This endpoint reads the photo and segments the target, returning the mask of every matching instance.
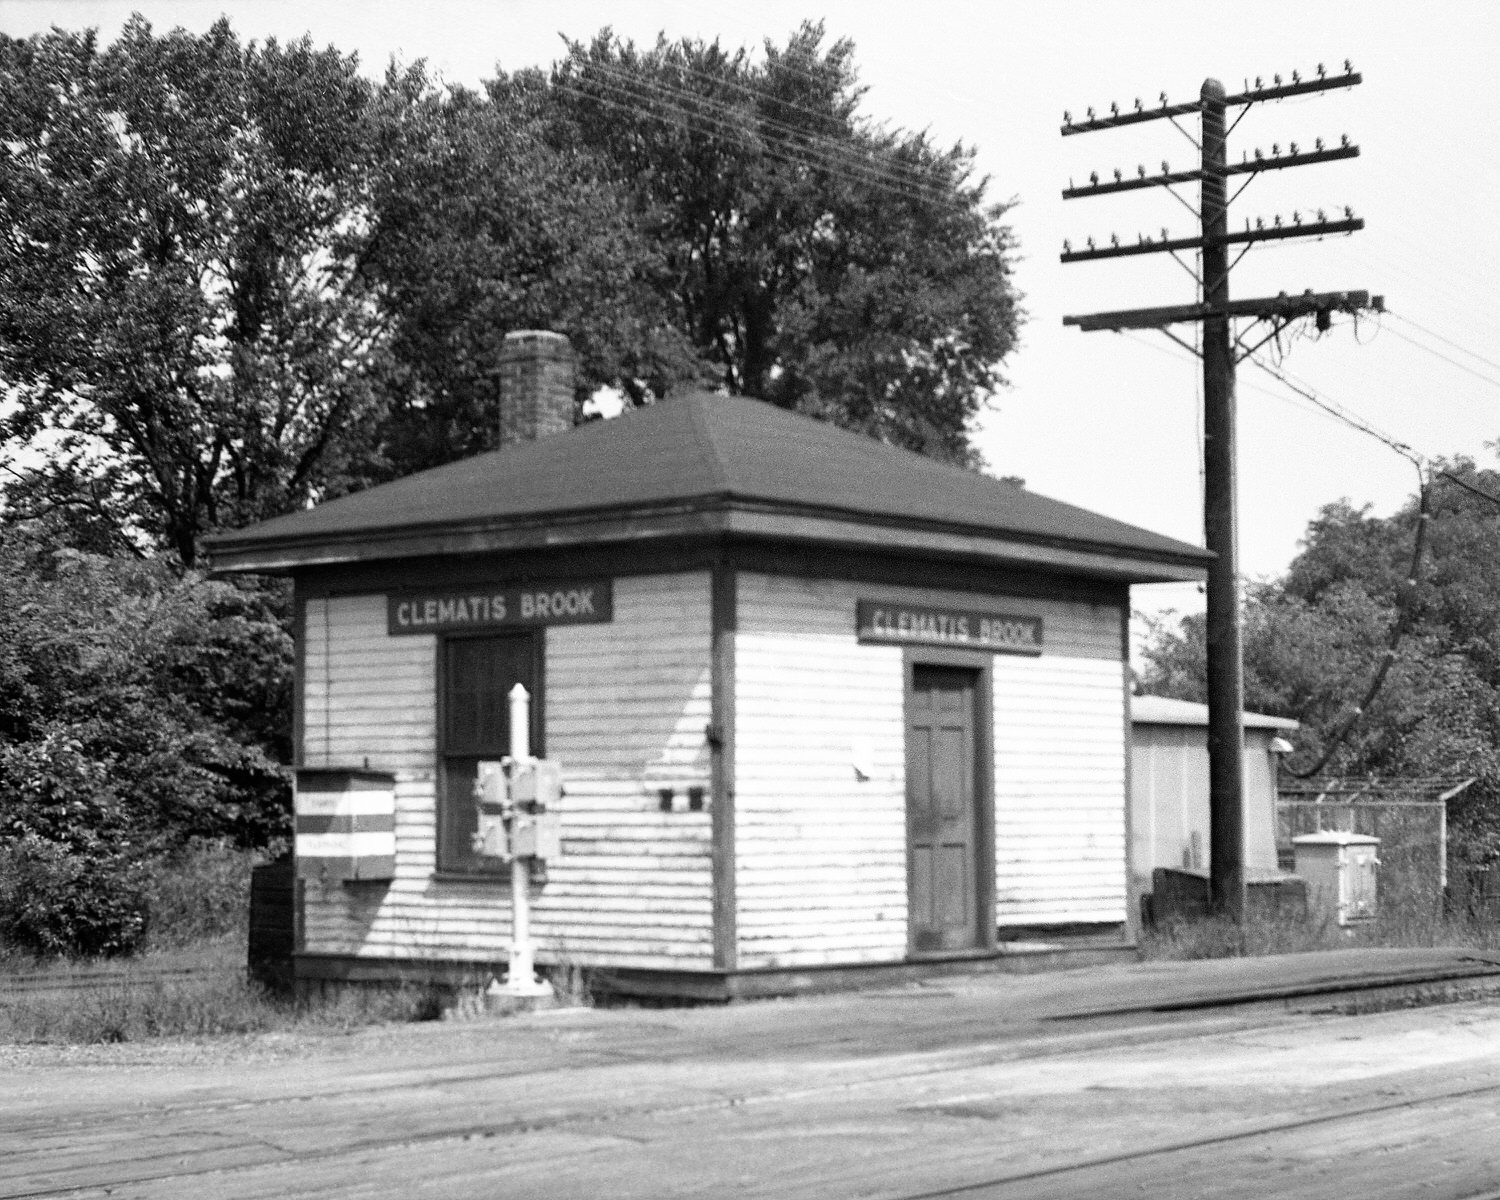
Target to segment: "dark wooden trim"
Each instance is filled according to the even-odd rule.
[[[395,859],[394,854],[370,856],[302,856],[297,859],[297,876],[299,880],[318,880],[324,882],[338,882],[348,885],[357,883],[387,885],[394,879]]]
[[[589,989],[598,996],[718,1003],[879,987],[945,977],[997,973],[1018,973],[1135,960],[1135,945],[1121,938],[1111,941],[1101,938],[1073,939],[1068,933],[1041,929],[1036,940],[1047,942],[1044,949],[998,948],[910,960],[797,968],[715,969],[585,968]],[[300,952],[294,956],[295,976],[301,991],[316,990],[321,984],[390,985],[403,983],[451,988],[481,987],[504,970],[501,963],[484,960],[382,958]]]
[[[507,554],[424,556],[406,559],[309,568],[299,571],[297,577],[346,594],[388,593],[410,588],[457,588],[521,584],[542,580],[570,580],[709,570],[725,556],[719,539],[698,538],[640,545],[612,545],[519,551]]]
[[[446,737],[447,693],[446,684],[448,649],[452,643],[495,638],[528,640],[530,644],[533,682],[530,712],[531,753],[537,757],[545,757],[545,628],[531,627],[515,629],[483,629],[435,634],[435,692],[433,709],[435,718],[434,769],[435,792],[433,878],[479,881],[507,881],[510,877],[509,864],[471,871],[450,866],[441,861],[444,842],[442,825],[445,809],[447,757]]]
[[[304,594],[382,594],[409,588],[465,588],[529,582],[705,571],[726,562],[739,571],[781,576],[903,586],[984,595],[1128,607],[1128,586],[1063,570],[1001,565],[894,550],[881,554],[832,546],[823,547],[755,539],[697,536],[631,546],[572,547],[505,554],[439,556],[305,568],[296,574]]]
[[[903,715],[904,733],[910,730],[914,670],[917,665],[956,667],[974,671],[977,675],[975,693],[975,756],[976,920],[979,926],[979,952],[994,951],[997,937],[997,910],[995,782],[995,754],[993,728],[994,653],[984,651],[907,645],[903,650]],[[907,882],[909,897],[911,892],[910,827],[908,823]],[[911,923],[908,919],[908,947],[913,957]],[[937,958],[949,957],[954,952],[938,952]],[[922,959],[932,957],[924,952]]]
[[[300,766],[306,762],[305,736],[306,732],[306,612],[308,597],[306,586],[301,580],[294,580],[292,603],[292,633],[294,653],[294,673],[292,707],[293,734],[292,751],[293,766]]]
[[[294,877],[294,952],[301,952],[305,950],[306,944],[306,880]],[[295,874],[295,858],[294,860],[294,876]]]
[[[300,981],[312,980],[378,984],[427,983],[450,986],[485,985],[493,975],[504,973],[504,961],[365,957],[356,955],[303,952],[295,954],[295,976]]]
[[[324,835],[328,834],[347,835],[363,832],[395,833],[395,813],[372,814],[368,813],[354,814],[300,814],[295,817],[295,834]]]
[[[1112,944],[1118,943],[1133,946],[1126,923],[1120,922],[1066,922],[1040,925],[1009,925],[1001,929],[1000,944],[1017,941],[1037,941],[1070,943],[1074,945],[1103,943]]]
[[[395,775],[389,772],[372,770],[364,767],[317,767],[296,767],[297,782],[302,789],[322,792],[335,791],[364,790],[360,785],[373,785],[380,788],[394,789],[396,781]]]
[[[1140,900],[1134,885],[1133,857],[1135,816],[1134,812],[1132,778],[1134,742],[1131,712],[1132,690],[1131,644],[1131,608],[1127,591],[1127,601],[1121,609],[1121,647],[1122,661],[1124,770],[1123,775],[1125,906],[1126,926],[1132,937],[1140,936],[1141,928]]]
[[[999,528],[953,520],[784,501],[750,499],[725,492],[712,492],[658,503],[371,528],[343,533],[257,536],[253,528],[209,539],[208,548],[217,572],[283,573],[322,562],[400,559],[436,547],[446,554],[510,552],[552,544],[596,545],[602,542],[642,543],[689,534],[751,534],[828,545],[935,547],[951,554],[1028,561],[1138,582],[1201,578],[1213,554],[1187,544],[1148,546],[1075,537],[1063,533]]]
[[[716,967],[728,971],[737,967],[737,927],[735,793],[735,684],[738,574],[728,561],[718,561],[711,569],[711,727],[709,731],[712,779],[711,832],[713,851],[713,960]]]
[[[770,575],[903,586],[995,596],[1115,605],[1125,587],[1116,580],[1102,579],[1063,568],[1002,564],[894,548],[878,553],[835,546],[818,546],[759,539],[736,539],[732,544],[735,562],[740,570]]]

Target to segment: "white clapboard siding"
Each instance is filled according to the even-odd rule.
[[[706,573],[617,578],[611,624],[549,627],[545,635],[544,750],[564,764],[563,853],[549,864],[548,884],[533,893],[532,927],[539,961],[628,968],[706,968],[712,964],[711,830],[708,812],[661,812],[654,786],[660,780],[707,785],[710,768],[704,731],[710,720],[710,652],[709,579]],[[304,699],[306,762],[368,765],[397,774],[396,877],[388,887],[308,887],[304,916],[305,948],[315,953],[501,963],[509,951],[509,883],[436,877],[436,637],[388,637],[383,595],[308,600]]]
[[[993,610],[1043,619],[1045,652],[1038,658],[998,655],[994,675],[995,764],[998,920],[1003,925],[1124,920],[1124,698],[1120,608],[1114,606],[745,574],[739,577],[735,681],[736,753],[736,885],[740,964],[748,968],[900,959],[907,951],[904,673],[901,647],[858,644],[854,611],[858,599]],[[858,780],[852,763],[855,744],[866,744],[873,756],[870,779]]]
[[[746,968],[888,961],[904,957],[907,942],[902,657],[900,648],[859,646],[854,639],[854,604],[843,605],[840,585],[746,574],[739,576],[735,673],[736,883],[739,964]],[[859,780],[854,768],[855,747],[864,741],[872,752],[870,779]]]
[[[1125,920],[1125,697],[1118,643],[1115,658],[1072,658],[1044,653],[1042,657],[997,656],[994,672],[997,908],[1000,926],[1079,922],[1117,922]]]
[[[301,702],[303,738],[301,761],[306,766],[364,767],[396,773],[433,771],[435,731],[435,655],[432,639],[387,637],[385,603],[382,596],[309,598],[304,615],[304,675]]]

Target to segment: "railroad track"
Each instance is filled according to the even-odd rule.
[[[1436,1089],[1395,1099],[1353,1104],[1324,1112],[1263,1121],[1222,1133],[1161,1143],[1122,1153],[1083,1158],[1043,1168],[1006,1174],[932,1190],[903,1193],[888,1200],[945,1200],[962,1196],[974,1200],[999,1200],[1007,1196],[1023,1194],[1030,1197],[1089,1195],[1093,1179],[1107,1176],[1112,1184],[1124,1181],[1140,1187],[1135,1173],[1153,1168],[1171,1170],[1172,1161],[1190,1159],[1201,1151],[1222,1153],[1263,1139],[1319,1132],[1335,1126],[1440,1106],[1500,1096],[1500,1084],[1487,1083],[1456,1088]],[[1488,1185],[1480,1190],[1460,1193],[1461,1200],[1500,1200],[1500,1190]],[[1144,1184],[1149,1194],[1163,1194]]]
[[[147,988],[210,978],[219,970],[211,967],[163,967],[131,965],[80,970],[59,970],[12,973],[0,973],[0,1002],[42,994],[104,992],[143,987]]]
[[[1086,1157],[1035,1169],[1001,1174],[929,1190],[880,1193],[888,1200],[1000,1200],[1024,1195],[1028,1200],[1112,1194],[1120,1187],[1160,1196],[1197,1195],[1190,1173],[1204,1161],[1252,1149],[1257,1140],[1296,1138],[1305,1135],[1337,1137],[1339,1125],[1350,1125],[1500,1097],[1500,1083],[1486,1082],[1423,1091],[1394,1098],[1367,1099],[1319,1112],[1253,1122],[1224,1132],[1162,1142],[1121,1153]],[[663,1105],[492,1122],[457,1121],[422,1131],[359,1137],[316,1149],[272,1149],[229,1170],[308,1167],[341,1159],[356,1160],[387,1152],[533,1134],[587,1126],[601,1128],[623,1118],[733,1108],[746,1103],[765,1104],[839,1087],[729,1097],[707,1104]],[[113,1176],[107,1188],[98,1181],[15,1191],[0,1184],[0,1194],[11,1200],[84,1195],[223,1176],[226,1164],[216,1161],[197,1164],[179,1159],[170,1165],[137,1163]],[[1443,1193],[1450,1200],[1500,1200],[1500,1190],[1487,1186]],[[312,1092],[306,1096],[276,1097],[277,1105],[327,1098]],[[222,1107],[240,1109],[257,1106],[241,1100]]]
[[[139,1131],[180,1125],[181,1147],[167,1146],[139,1160],[97,1165],[79,1177],[64,1164],[45,1184],[29,1170],[0,1183],[0,1196],[23,1197],[98,1195],[102,1189],[142,1196],[170,1188],[172,1195],[206,1194],[235,1180],[235,1195],[270,1195],[294,1180],[332,1179],[341,1189],[350,1179],[361,1180],[370,1163],[445,1162],[467,1144],[522,1145],[529,1137],[604,1136],[640,1122],[775,1108],[865,1089],[939,1078],[957,1065],[940,1054],[867,1079],[728,1089],[718,1096],[554,1107],[486,1119],[465,1099],[465,1084],[549,1077],[556,1068],[506,1053],[447,1067],[400,1067],[310,1088],[304,1085],[266,1094],[209,1095],[125,1113],[97,1111],[61,1118],[51,1114],[35,1126],[55,1136],[108,1124],[110,1145],[133,1146]],[[1489,1128],[1500,1097],[1494,1071],[1436,1085],[1383,1091],[1289,1115],[1237,1122],[1233,1126],[1107,1153],[965,1180],[934,1189],[867,1190],[894,1200],[1038,1198],[1141,1193],[1163,1197],[1207,1194],[1205,1174],[1221,1158],[1253,1163],[1296,1154],[1296,1147],[1338,1142],[1369,1122],[1395,1131],[1427,1117],[1460,1122],[1467,1132],[1458,1149],[1475,1147],[1473,1130]],[[1092,1043],[1136,1042],[1130,1034],[1075,1031],[1027,1046],[989,1047],[990,1053],[970,1054],[967,1066],[1076,1052]],[[289,1145],[258,1132],[254,1112],[281,1108],[298,1122],[323,1121],[340,1134],[319,1145]],[[426,1097],[449,1095],[452,1108],[428,1121],[404,1120],[396,1127],[371,1127],[367,1115],[416,1088]],[[573,1068],[653,1061],[651,1039],[608,1039]],[[1147,1043],[1194,1039],[1210,1031],[1201,1018],[1152,1029]],[[1492,1179],[1440,1190],[1445,1200],[1500,1200]],[[205,1149],[201,1137],[233,1111],[232,1141]],[[7,1127],[13,1146],[24,1146],[30,1121]],[[344,1112],[341,1105],[320,1114],[320,1106],[343,1099],[367,1101]],[[1355,1188],[1343,1195],[1408,1194]],[[1238,1029],[1261,1027],[1261,1021],[1233,1022]],[[1305,1194],[1271,1189],[1266,1195]]]

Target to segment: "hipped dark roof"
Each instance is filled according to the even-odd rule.
[[[754,400],[691,392],[618,417],[447,465],[210,539],[209,549],[219,570],[287,570],[303,565],[558,543],[564,529],[568,544],[615,540],[610,531],[629,519],[633,537],[649,536],[653,519],[664,534],[684,531],[683,521],[696,514],[695,530],[778,536],[778,529],[799,540],[871,543],[880,526],[948,535],[948,540],[1026,544],[1035,549],[1021,557],[1045,564],[1044,547],[1132,560],[1138,565],[1104,573],[1139,579],[1198,578],[1210,555],[1200,548]]]

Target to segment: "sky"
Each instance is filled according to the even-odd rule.
[[[1250,251],[1231,273],[1233,297],[1361,289],[1386,297],[1385,318],[1341,321],[1321,337],[1269,344],[1258,353],[1305,388],[1424,457],[1464,455],[1491,466],[1500,429],[1500,325],[1491,282],[1500,276],[1500,148],[1493,134],[1492,57],[1500,41],[1500,3],[1278,0],[1240,6],[1136,0],[1131,3],[939,0],[913,4],[761,0],[754,5],[578,0],[286,3],[279,0],[0,0],[0,31],[19,37],[51,27],[98,27],[109,40],[134,10],[163,30],[178,25],[200,32],[224,13],[244,39],[304,35],[354,53],[373,76],[392,59],[423,59],[446,81],[472,85],[495,72],[551,64],[567,39],[587,39],[607,24],[628,39],[703,37],[733,47],[782,42],[804,19],[823,20],[830,37],[854,41],[868,118],[973,146],[993,200],[1015,202],[1007,217],[1020,245],[1015,275],[1029,319],[975,440],[994,474],[1022,476],[1030,489],[1201,545],[1201,366],[1161,333],[1084,333],[1062,326],[1063,315],[1193,302],[1195,281],[1167,255],[1060,265],[1062,241],[1194,232],[1194,215],[1163,189],[1063,202],[1060,190],[1090,174],[1196,166],[1195,145],[1167,120],[1063,139],[1062,114],[1195,98],[1205,77],[1218,77],[1232,94],[1259,76],[1340,72],[1345,58],[1365,77],[1361,86],[1250,108],[1229,138],[1229,157],[1347,135],[1362,153],[1350,161],[1258,174],[1231,207],[1230,224],[1350,207],[1367,228],[1347,238],[1276,243]],[[1247,362],[1238,371],[1240,569],[1251,580],[1283,572],[1319,507],[1343,499],[1388,515],[1417,489],[1413,463]],[[1190,611],[1202,605],[1196,584],[1136,588],[1137,606]]]

